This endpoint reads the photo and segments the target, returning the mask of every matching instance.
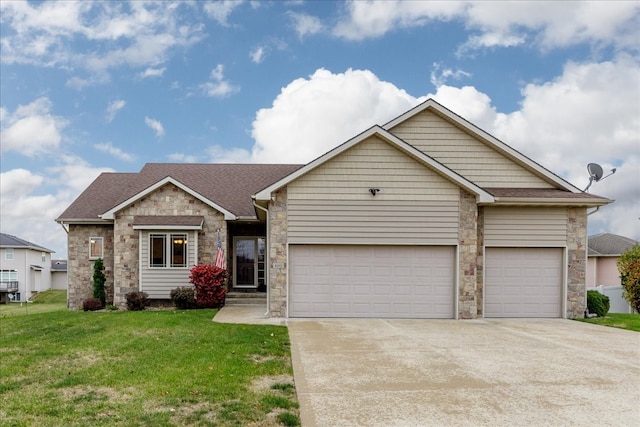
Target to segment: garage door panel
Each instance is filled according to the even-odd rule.
[[[307,245],[291,245],[289,251],[290,260],[289,297],[289,315],[293,317],[359,317],[414,318],[454,318],[454,247],[373,246]],[[324,263],[322,270],[330,270],[331,274],[320,277],[308,273],[316,271],[319,263]],[[314,299],[320,299],[321,295],[329,300],[322,299],[322,304],[313,304]],[[301,263],[307,267],[301,269]]]
[[[562,263],[562,248],[486,248],[484,296],[485,304],[485,317],[561,317],[563,272]]]

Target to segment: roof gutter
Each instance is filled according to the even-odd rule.
[[[570,199],[548,198],[519,198],[495,197],[494,205],[502,205],[521,206],[534,205],[557,206],[573,206],[580,207],[578,206],[593,207],[600,207],[614,202],[614,200],[604,199]]]

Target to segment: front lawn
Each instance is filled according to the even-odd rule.
[[[67,294],[65,290],[50,290],[39,293],[29,302],[12,302],[5,304],[0,304],[0,318],[4,317],[20,315],[25,315],[65,310],[67,309],[66,304],[66,296]]]
[[[270,426],[298,424],[298,405],[293,384],[288,335],[285,327],[223,324],[211,322],[216,310],[159,311],[81,312],[63,311],[1,318],[0,326],[0,425],[23,426],[110,426],[114,425],[179,426]]]
[[[604,317],[599,318],[599,317],[587,319],[578,319],[581,321],[601,325],[636,331],[640,332],[640,314],[609,313]]]

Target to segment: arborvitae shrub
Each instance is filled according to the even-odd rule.
[[[128,310],[133,311],[141,311],[151,304],[148,299],[148,294],[145,292],[135,291],[126,294],[126,303]]]
[[[195,289],[192,287],[180,287],[173,289],[170,293],[170,297],[176,308],[181,309],[193,309],[197,307],[195,293]]]
[[[93,284],[93,297],[101,300],[103,307],[106,302],[106,293],[105,286],[106,278],[104,272],[104,265],[102,259],[99,258],[94,261]]]
[[[98,298],[87,298],[82,302],[83,311],[94,311],[101,310],[103,307],[102,301]]]
[[[201,264],[193,267],[190,271],[190,282],[194,285],[196,293],[196,302],[198,307],[203,308],[219,308],[224,305],[226,293],[225,280],[227,275],[226,271],[214,265],[209,265]]]
[[[588,290],[587,293],[587,305],[589,313],[594,313],[598,315],[598,317],[604,317],[608,312],[610,308],[610,301],[608,296],[604,295],[599,292],[595,290]]]

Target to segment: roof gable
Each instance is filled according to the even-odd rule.
[[[271,199],[271,193],[276,190],[287,185],[297,179],[362,142],[373,136],[377,137],[398,149],[405,154],[413,158],[448,180],[477,196],[478,202],[487,203],[493,202],[493,196],[481,188],[433,159],[384,129],[376,125],[364,132],[332,150],[280,180],[258,192],[254,197],[258,200],[265,201]]]
[[[54,253],[54,251],[12,235],[4,233],[0,233],[0,247],[5,248],[25,249],[29,249],[38,251],[43,252]]]
[[[433,113],[445,121],[451,124],[465,133],[471,136],[498,154],[509,162],[512,162],[540,179],[543,185],[537,185],[530,183],[522,186],[527,187],[542,187],[548,185],[561,189],[575,193],[582,192],[581,190],[514,149],[465,119],[446,108],[432,99],[428,100],[401,115],[384,125],[383,128],[394,133],[394,128],[399,127],[424,112],[428,111]],[[498,159],[494,155],[490,162],[493,167],[496,163]],[[503,165],[505,168],[509,165]]]
[[[166,177],[130,197],[99,216],[103,219],[111,220],[115,219],[115,213],[119,211],[152,193],[158,189],[168,184],[172,184],[223,214],[226,221],[227,220],[233,220],[237,219],[236,215],[225,209],[213,201],[208,199],[194,190],[171,177]]]

